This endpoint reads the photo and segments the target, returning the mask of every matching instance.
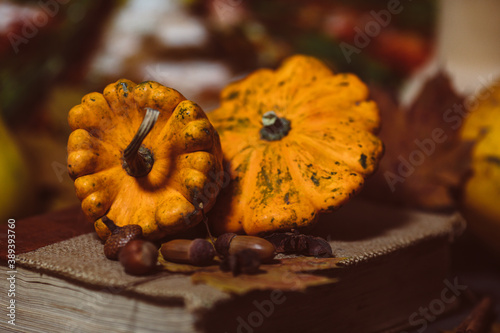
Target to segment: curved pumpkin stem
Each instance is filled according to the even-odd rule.
[[[146,108],[146,113],[144,119],[134,137],[123,153],[123,167],[131,177],[142,177],[147,175],[151,171],[154,161],[151,151],[147,148],[142,146],[143,141],[155,125],[159,115],[159,111],[151,108]]]
[[[113,220],[109,219],[105,214],[101,219],[101,220],[107,227],[111,232],[112,233],[116,232],[114,231],[120,228],[115,224]]]
[[[291,128],[290,121],[285,118],[278,117],[274,111],[268,111],[263,115],[262,120],[263,126],[260,131],[260,135],[261,139],[268,141],[275,141],[279,140],[288,134]]]

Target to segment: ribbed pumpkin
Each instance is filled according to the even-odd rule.
[[[106,215],[119,226],[130,224],[140,225],[146,238],[156,239],[185,230],[199,222],[202,217],[199,203],[206,212],[212,207],[221,184],[222,168],[222,155],[219,137],[201,108],[194,103],[185,99],[179,92],[155,82],[145,82],[137,85],[129,80],[121,80],[107,86],[103,93],[91,93],[83,97],[81,104],[73,107],[69,113],[68,119],[72,132],[68,141],[68,170],[75,183],[77,196],[82,202],[82,209],[87,218],[95,223],[95,229],[103,240],[111,233],[100,218]]]
[[[278,70],[260,69],[242,80],[229,85],[221,92],[221,106],[207,115],[220,135],[225,159],[229,162],[227,170],[231,178],[230,184],[222,190],[215,206],[209,216],[214,229],[217,233],[230,232],[256,234],[311,225],[317,219],[318,213],[332,211],[339,208],[361,189],[367,176],[373,173],[383,152],[383,144],[374,134],[379,127],[379,114],[375,103],[367,100],[368,88],[353,74],[334,74],[321,62],[313,57],[298,55],[287,59]]]

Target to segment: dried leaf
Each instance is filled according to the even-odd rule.
[[[196,266],[188,264],[184,264],[171,262],[164,259],[160,251],[159,252],[158,261],[162,266],[164,271],[168,271],[174,273],[191,274],[196,272],[205,270],[212,271],[214,267],[218,267],[219,263],[217,259],[214,260],[214,264],[210,266]]]
[[[210,285],[223,291],[239,294],[243,294],[255,290],[271,290],[275,289],[295,291],[302,291],[311,286],[334,283],[339,279],[326,276],[326,274],[316,274],[318,271],[329,272],[342,266],[338,263],[346,258],[316,258],[304,257],[284,258],[276,261],[272,264],[261,265],[259,272],[251,275],[245,274],[234,276],[232,272],[222,272],[219,267],[220,260],[216,258],[212,266],[199,267],[187,264],[181,264],[169,262],[162,257],[160,252],[158,260],[165,271],[186,274],[192,274],[192,282],[196,284],[203,283]]]
[[[297,257],[293,258],[285,258],[280,260],[276,264],[262,265],[260,273],[252,275],[246,275],[244,274],[233,277],[232,272],[222,272],[216,267],[210,267],[213,269],[200,270],[192,275],[192,281],[195,283],[205,283],[223,291],[239,294],[243,294],[255,290],[269,290],[276,289],[294,291],[302,291],[311,286],[333,283],[337,282],[338,279],[322,275],[317,275],[313,272],[330,270],[341,267],[338,264],[343,258],[318,258]]]
[[[267,240],[273,244],[277,253],[293,254],[320,257],[333,257],[332,249],[329,243],[324,238],[299,233],[296,229],[291,232],[277,232],[264,237]]]
[[[428,210],[441,210],[453,208],[455,204],[455,191],[469,168],[471,143],[464,143],[459,136],[459,130],[466,113],[464,98],[454,91],[447,76],[443,73],[439,73],[427,82],[411,106],[406,109],[400,106],[389,92],[373,87],[372,98],[378,105],[381,113],[382,125],[380,136],[385,145],[386,151],[378,170],[367,183],[364,195],[380,200]]]
[[[219,267],[222,271],[227,272],[231,272],[235,276],[242,274],[255,274],[260,272],[261,261],[258,253],[251,249],[244,249],[236,253],[224,257]]]

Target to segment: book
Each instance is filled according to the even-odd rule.
[[[402,209],[356,200],[335,213],[324,215],[312,233],[328,239],[339,264],[322,269],[320,259],[308,258],[303,273],[283,275],[281,284],[265,286],[254,283],[255,279],[263,278],[267,271],[255,276],[237,276],[232,279],[248,287],[233,290],[199,279],[187,272],[162,272],[149,277],[136,277],[125,274],[119,263],[105,259],[102,250],[102,243],[84,220],[78,208],[36,217],[16,222],[16,241],[21,245],[17,248],[15,268],[10,270],[6,261],[6,249],[1,249],[5,272],[13,271],[14,282],[1,283],[2,307],[7,312],[0,323],[0,330],[7,332],[236,332],[402,332],[407,329],[421,329],[437,317],[457,307],[464,288],[456,277],[450,276],[450,244],[464,230],[464,220],[457,214],[440,215]],[[281,266],[291,256],[280,256],[269,268]],[[9,323],[9,307],[14,299],[14,322]],[[13,283],[15,296],[8,296]],[[2,233],[7,235],[8,226],[2,226]],[[42,234],[52,232],[48,240]]]

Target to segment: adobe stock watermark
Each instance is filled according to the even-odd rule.
[[[183,216],[184,222],[188,225],[192,225],[192,217],[197,215],[199,208],[205,207],[208,203],[216,198],[220,191],[227,187],[231,181],[231,173],[225,170],[229,170],[229,161],[224,168],[220,171],[216,173],[212,170],[209,171],[208,174],[210,181],[206,183],[203,187],[202,191],[195,188],[194,201],[196,208],[192,213]]]
[[[266,319],[269,319],[275,312],[279,305],[283,304],[287,301],[287,297],[282,289],[275,289],[270,292],[269,298],[261,301],[255,300],[252,303],[254,309],[246,314],[245,315],[236,317],[237,326],[236,333],[253,333],[263,325]],[[281,280],[291,290],[296,290],[303,286],[303,282],[301,282],[301,276],[290,271],[282,275]],[[311,267],[306,263],[300,264],[300,269],[295,270],[296,272],[307,271]],[[305,276],[304,279],[308,279]]]
[[[58,161],[52,161],[51,163],[51,167],[59,182],[60,183],[62,183],[64,181],[64,177],[67,173],[69,175],[68,169],[67,165],[62,163]]]
[[[449,305],[457,301],[458,297],[469,287],[459,284],[458,277],[455,277],[452,284],[447,278],[443,281],[445,288],[441,290],[440,298],[433,299],[427,306],[423,306],[409,316],[408,319],[409,324],[420,333],[425,331],[430,323],[436,320],[439,315],[443,314],[447,307]],[[408,333],[406,330],[399,333]]]
[[[387,27],[392,20],[393,16],[403,12],[403,6],[399,0],[389,0],[385,9],[377,11],[373,10],[369,12],[372,19],[366,22],[362,30],[359,26],[354,28],[355,34],[353,41],[354,45],[342,41],[339,46],[347,62],[351,63],[352,59],[351,58],[353,54],[358,54],[371,43],[372,39],[376,37],[381,33],[382,29]]]
[[[258,300],[254,300],[252,304],[256,309],[250,312],[245,317],[239,316],[235,319],[238,323],[236,331],[238,333],[253,333],[255,329],[256,329],[262,326],[265,320],[273,315],[275,311],[277,305],[283,304],[286,300],[286,296],[282,290],[276,289],[270,292],[269,299],[265,299],[259,302]]]
[[[7,322],[9,325],[16,326],[16,281],[17,277],[16,260],[16,235],[15,231],[16,225],[16,219],[8,219],[7,224],[8,227],[7,232],[6,253],[7,265],[6,278],[9,288],[7,291],[7,299],[8,297],[7,306]]]
[[[212,5],[214,10],[220,21],[225,22],[229,22],[233,16],[236,12],[237,8],[243,3],[243,0],[217,0],[212,3]]]
[[[160,64],[156,64],[155,66],[151,65],[146,66],[145,69],[146,72],[143,81],[154,81],[162,83],[168,82],[167,81],[169,75],[168,71],[163,68]]]
[[[438,145],[446,142],[449,138],[445,131],[442,127],[436,127],[430,132],[428,137],[420,140],[415,138],[414,142],[416,147],[407,156],[399,155],[398,158],[397,173],[389,171],[384,171],[384,177],[391,191],[395,193],[398,183],[403,183],[415,172],[416,168],[422,165],[428,157],[434,154]],[[443,122],[449,126],[454,131],[459,130],[464,120],[470,115],[470,111],[474,109],[480,102],[490,97],[494,90],[500,83],[500,78],[495,79],[491,74],[488,78],[480,77],[478,79],[480,85],[475,92],[461,104],[456,103],[444,111],[442,117]]]
[[[49,18],[53,18],[59,13],[61,5],[67,4],[70,0],[39,0],[37,4],[40,10],[36,14],[29,18],[25,18],[19,34],[12,32],[7,33],[7,37],[13,49],[15,54],[19,53],[21,44],[26,44],[39,33],[39,29],[47,25],[49,21]]]

